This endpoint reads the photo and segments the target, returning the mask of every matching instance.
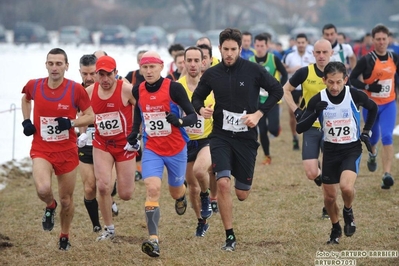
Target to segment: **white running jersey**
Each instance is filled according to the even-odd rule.
[[[302,56],[299,54],[297,50],[293,50],[292,52],[286,55],[283,61],[289,68],[298,67],[304,67],[309,65],[310,64],[315,63],[315,59],[312,52],[307,50],[305,52]],[[297,90],[302,90],[301,85],[299,85],[294,89]],[[292,77],[293,73],[289,73],[291,74],[288,74],[288,78]]]
[[[341,44],[337,43],[337,44],[333,49],[333,54],[330,59],[330,62],[341,62],[345,64],[348,57],[354,56],[353,55],[354,53],[352,48],[350,44],[345,44],[347,43]]]
[[[325,88],[320,93],[321,97],[321,101],[326,101],[328,104],[327,108],[322,112],[321,123],[323,130],[323,135],[324,141],[332,143],[340,144],[344,144],[354,142],[359,139],[360,131],[360,111],[357,109],[351,96],[350,90],[349,86],[345,86],[345,95],[343,101],[339,104],[333,104],[329,99]]]

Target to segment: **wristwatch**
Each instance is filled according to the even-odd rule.
[[[75,126],[75,122],[72,120],[71,121],[71,127],[74,127]]]
[[[366,84],[364,88],[366,89],[364,90],[369,90],[369,84]]]

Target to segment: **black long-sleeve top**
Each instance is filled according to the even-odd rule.
[[[259,110],[265,115],[283,96],[283,90],[281,84],[262,67],[259,65],[241,58],[238,58],[236,62],[231,66],[227,66],[222,62],[206,70],[192,96],[192,104],[199,115],[199,110],[204,106],[204,102],[207,96],[213,91],[215,99],[215,106],[213,116],[213,133],[216,133],[231,137],[231,136],[249,139],[257,139],[257,131],[256,127],[250,128],[245,132],[233,132],[222,129],[223,125],[223,110],[242,114],[245,110],[249,115]],[[263,104],[259,105],[259,93],[261,87],[269,93],[268,99]]]
[[[172,100],[182,108],[186,116],[182,117],[183,125],[181,126],[188,126],[193,124],[197,122],[197,116],[190,101],[184,88],[180,83],[175,82],[171,82],[169,93]],[[139,132],[139,129],[142,122],[141,112],[137,103],[134,110],[134,119],[132,132]],[[149,84],[145,82],[146,89],[150,92],[155,92],[159,90],[161,86],[164,79],[161,77],[158,81],[153,84]],[[138,103],[139,100],[139,88],[140,84],[136,84],[132,89],[132,93]]]

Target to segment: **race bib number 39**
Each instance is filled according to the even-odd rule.
[[[151,137],[160,137],[169,135],[172,133],[171,124],[166,121],[166,116],[165,112],[143,112],[144,122],[145,126],[145,130],[148,136]]]
[[[46,141],[51,142],[60,141],[64,140],[69,139],[69,130],[60,131],[58,128],[58,122],[54,120],[56,118],[54,117],[40,117],[40,133],[43,140]]]
[[[248,131],[248,127],[244,124],[244,119],[242,119],[242,116],[246,115],[246,112],[242,113],[236,113],[225,110],[223,110],[223,125],[222,129],[225,130],[236,132],[243,132]]]
[[[108,112],[110,113],[96,114],[95,120],[99,134],[102,136],[111,136],[119,134],[123,132],[122,127],[121,120],[118,112]]]

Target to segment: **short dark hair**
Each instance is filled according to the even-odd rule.
[[[174,57],[174,61],[176,61],[177,57],[184,56],[185,55],[185,51],[183,50],[179,51],[181,50],[177,51],[177,52]]]
[[[59,48],[54,48],[52,49],[48,52],[47,57],[50,54],[56,55],[54,54],[60,54],[64,55],[65,59],[65,63],[68,64],[68,58],[66,53],[63,49]]]
[[[90,66],[95,65],[97,60],[96,56],[95,56],[92,54],[85,54],[87,55],[83,55],[80,59],[79,64],[80,62],[80,66]]]
[[[252,38],[252,33],[248,31],[243,31],[242,34],[242,36],[246,35],[247,36],[251,36]]]
[[[336,32],[337,32],[337,28],[333,24],[329,23],[330,24],[325,24],[322,29],[322,33],[324,34],[324,31],[328,29],[334,29],[335,31]]]
[[[261,34],[257,34],[254,39],[256,42],[256,40],[261,41],[265,41],[266,45],[268,43],[270,39],[269,40],[269,36],[265,33],[259,33]]]
[[[374,39],[375,35],[375,34],[380,32],[385,33],[388,35],[390,34],[389,29],[385,26],[381,24],[380,24],[376,26],[372,29],[372,30],[371,34]]]
[[[339,35],[341,35],[346,41],[346,37],[345,33],[341,32],[336,33]]]
[[[307,42],[308,39],[306,34],[304,33],[300,33],[296,35],[295,40],[297,40],[299,38],[305,38]]]
[[[203,52],[200,46],[192,46],[188,47],[186,50],[185,48],[184,55],[184,59],[186,59],[186,55],[187,51],[191,50],[195,50],[200,52],[201,56],[201,60],[203,60]],[[201,46],[203,46],[202,44]],[[207,46],[206,44],[205,46]]]
[[[226,29],[222,31],[219,35],[219,45],[221,45],[227,40],[232,40],[236,42],[237,42],[238,46],[241,47],[242,41],[242,35],[240,30],[233,28],[226,28]]]
[[[324,78],[327,78],[327,74],[336,73],[342,73],[344,78],[347,76],[347,71],[345,66],[342,62],[338,61],[333,61],[335,62],[330,62],[325,66],[323,74]]]
[[[196,46],[201,49],[207,49],[209,52],[210,57],[212,57],[212,48],[205,44],[201,44],[201,45]]]
[[[175,43],[177,44],[173,44],[169,46],[168,50],[169,54],[172,54],[173,51],[184,51],[184,49],[183,45],[179,44],[181,43]]]

